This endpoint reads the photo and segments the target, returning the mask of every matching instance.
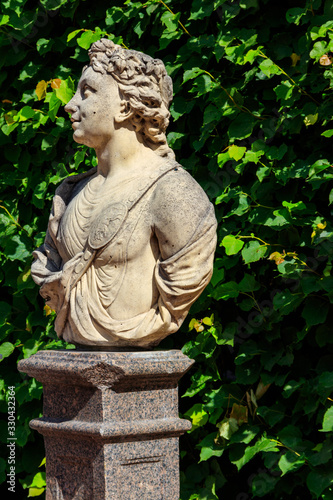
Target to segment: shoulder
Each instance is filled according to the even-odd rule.
[[[152,207],[157,215],[162,210],[162,214],[166,209],[170,212],[177,213],[191,213],[192,215],[205,213],[212,206],[205,192],[195,179],[186,171],[180,166],[176,164],[174,169],[165,174],[156,184],[152,200]]]
[[[156,185],[151,201],[150,209],[154,227],[154,232],[158,239],[162,257],[164,259],[168,258],[186,245],[201,226],[205,220],[208,227],[215,228],[216,224],[214,209],[203,189],[201,187],[190,174],[180,167],[176,170],[172,170],[159,179]]]
[[[95,167],[86,172],[80,174],[72,175],[68,177],[63,181],[61,183],[57,188],[55,192],[56,197],[60,197],[67,203],[72,194],[73,190],[79,190],[82,184],[84,184],[89,181],[90,178],[96,173],[97,169]]]

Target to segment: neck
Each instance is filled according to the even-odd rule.
[[[144,169],[159,161],[159,157],[148,147],[144,145],[142,141],[139,141],[136,132],[123,127],[114,131],[113,137],[105,144],[95,149],[98,160],[97,173],[106,178],[117,178],[126,177],[132,171],[136,171]]]

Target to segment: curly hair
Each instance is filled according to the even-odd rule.
[[[117,82],[123,98],[127,100],[131,111],[130,118],[135,129],[142,136],[144,143],[162,157],[174,158],[174,153],[167,143],[165,132],[168,125],[170,116],[169,109],[173,92],[172,79],[168,76],[163,62],[140,52],[133,50],[125,49],[108,39],[102,39],[92,44],[88,52],[90,60],[90,64],[95,71],[104,74],[110,74]]]

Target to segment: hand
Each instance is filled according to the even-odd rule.
[[[62,274],[60,280],[60,282],[66,290],[69,285],[70,287],[70,279],[72,275],[73,271],[78,263],[80,262],[84,252],[80,252],[77,254],[71,259],[65,263],[62,270]]]

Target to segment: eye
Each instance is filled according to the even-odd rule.
[[[95,90],[91,88],[88,84],[84,84],[82,87],[82,93],[86,98],[90,93],[95,92]]]

